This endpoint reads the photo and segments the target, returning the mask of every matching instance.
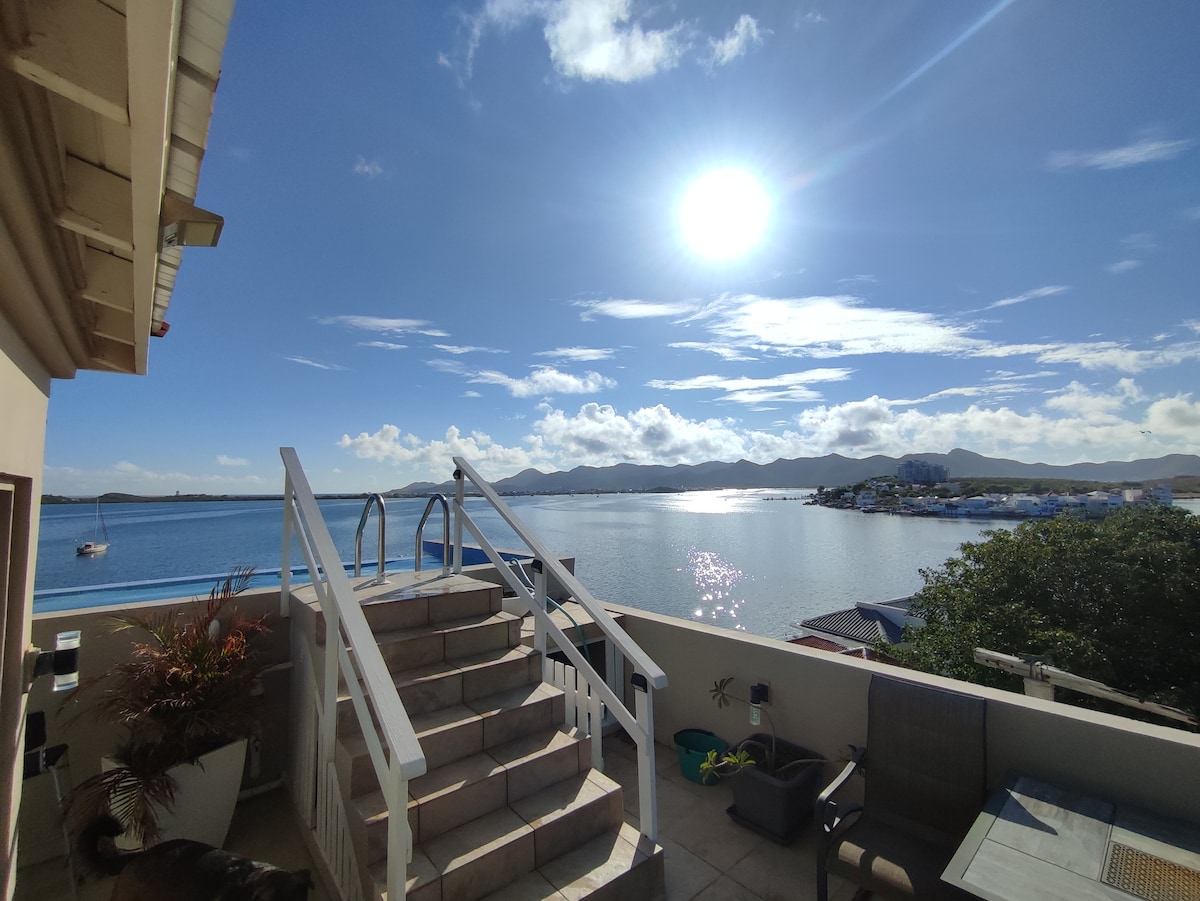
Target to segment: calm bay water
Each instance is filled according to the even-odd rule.
[[[986,528],[1013,528],[1012,521],[974,521],[870,515],[803,505],[799,489],[701,491],[678,494],[592,495],[510,498],[510,505],[546,546],[562,556],[575,556],[577,576],[599,599],[777,638],[796,634],[790,623],[864,601],[879,601],[910,594],[922,586],[919,569],[939,565]],[[84,505],[55,505],[42,507],[36,590],[224,573],[236,565],[279,568],[282,507],[279,501],[104,504],[104,517],[112,543],[107,553],[95,558],[75,557],[75,545],[94,536],[95,508]],[[416,525],[426,502],[420,499],[388,500],[387,556],[412,558]],[[335,543],[344,560],[351,560],[362,500],[320,502]],[[468,500],[468,509],[495,545],[516,548],[515,537],[483,502]],[[364,538],[364,558],[375,558],[376,523],[373,517]],[[426,526],[426,538],[441,537],[440,513]],[[1200,501],[1184,500],[1176,503],[1200,513]],[[292,563],[303,563],[297,550]]]

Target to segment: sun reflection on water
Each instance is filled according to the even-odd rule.
[[[696,619],[744,631],[745,627],[737,621],[739,613],[747,601],[743,596],[735,596],[734,589],[742,580],[750,578],[716,552],[699,550],[693,546],[687,553],[687,570],[692,577],[700,594],[699,603],[693,614]]]

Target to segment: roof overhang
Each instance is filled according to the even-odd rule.
[[[213,242],[220,232],[221,218],[194,206],[233,0],[12,0],[0,8],[0,311],[54,377],[71,378],[79,368],[145,374],[150,338],[167,330],[164,322],[186,241],[178,238],[194,220]]]

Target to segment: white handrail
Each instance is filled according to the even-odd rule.
[[[456,489],[454,505],[455,519],[455,572],[461,571],[463,526],[468,529],[513,591],[524,601],[536,619],[535,646],[538,651],[545,651],[545,638],[549,636],[608,707],[637,745],[639,780],[639,830],[651,840],[657,840],[657,814],[653,717],[653,690],[665,688],[668,684],[666,674],[632,639],[590,593],[532,533],[490,485],[461,457],[454,457]],[[633,665],[635,712],[630,712],[625,703],[599,676],[587,660],[554,622],[541,600],[545,590],[545,573],[547,569],[586,611],[618,652]],[[464,476],[469,478],[481,495],[496,510],[542,565],[536,580],[537,590],[533,592],[510,571],[507,564],[471,519],[464,508],[465,487]]]
[[[318,705],[317,762],[322,769],[333,766],[336,736],[337,683],[340,677],[349,686],[363,685],[364,693],[351,689],[353,702],[389,812],[387,898],[400,900],[405,896],[406,868],[412,845],[407,816],[408,781],[427,772],[426,761],[409,718],[347,576],[294,448],[279,448],[285,470],[284,535],[292,534],[293,521],[326,624],[326,661],[322,702]],[[283,545],[283,573],[289,572],[290,542]],[[374,710],[378,726],[372,722],[366,699]],[[285,583],[281,604],[286,604],[289,586]]]
[[[491,485],[482,479],[476,471],[464,458],[455,456],[453,460],[456,467],[467,475],[480,493],[495,509],[537,558],[541,559],[558,581],[580,605],[585,608],[596,624],[623,654],[633,663],[635,671],[644,675],[652,687],[659,689],[667,687],[668,681],[665,673],[628,635],[590,593],[532,533],[503,500]]]

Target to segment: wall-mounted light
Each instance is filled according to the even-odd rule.
[[[214,247],[218,243],[224,223],[223,217],[199,208],[182,196],[169,191],[164,195],[161,218],[161,247],[188,246],[203,246]]]
[[[25,654],[25,686],[27,692],[35,678],[53,674],[54,678],[53,690],[57,692],[75,689],[79,683],[79,652],[81,641],[81,632],[76,630],[57,633],[54,651],[45,651],[33,646]]]

